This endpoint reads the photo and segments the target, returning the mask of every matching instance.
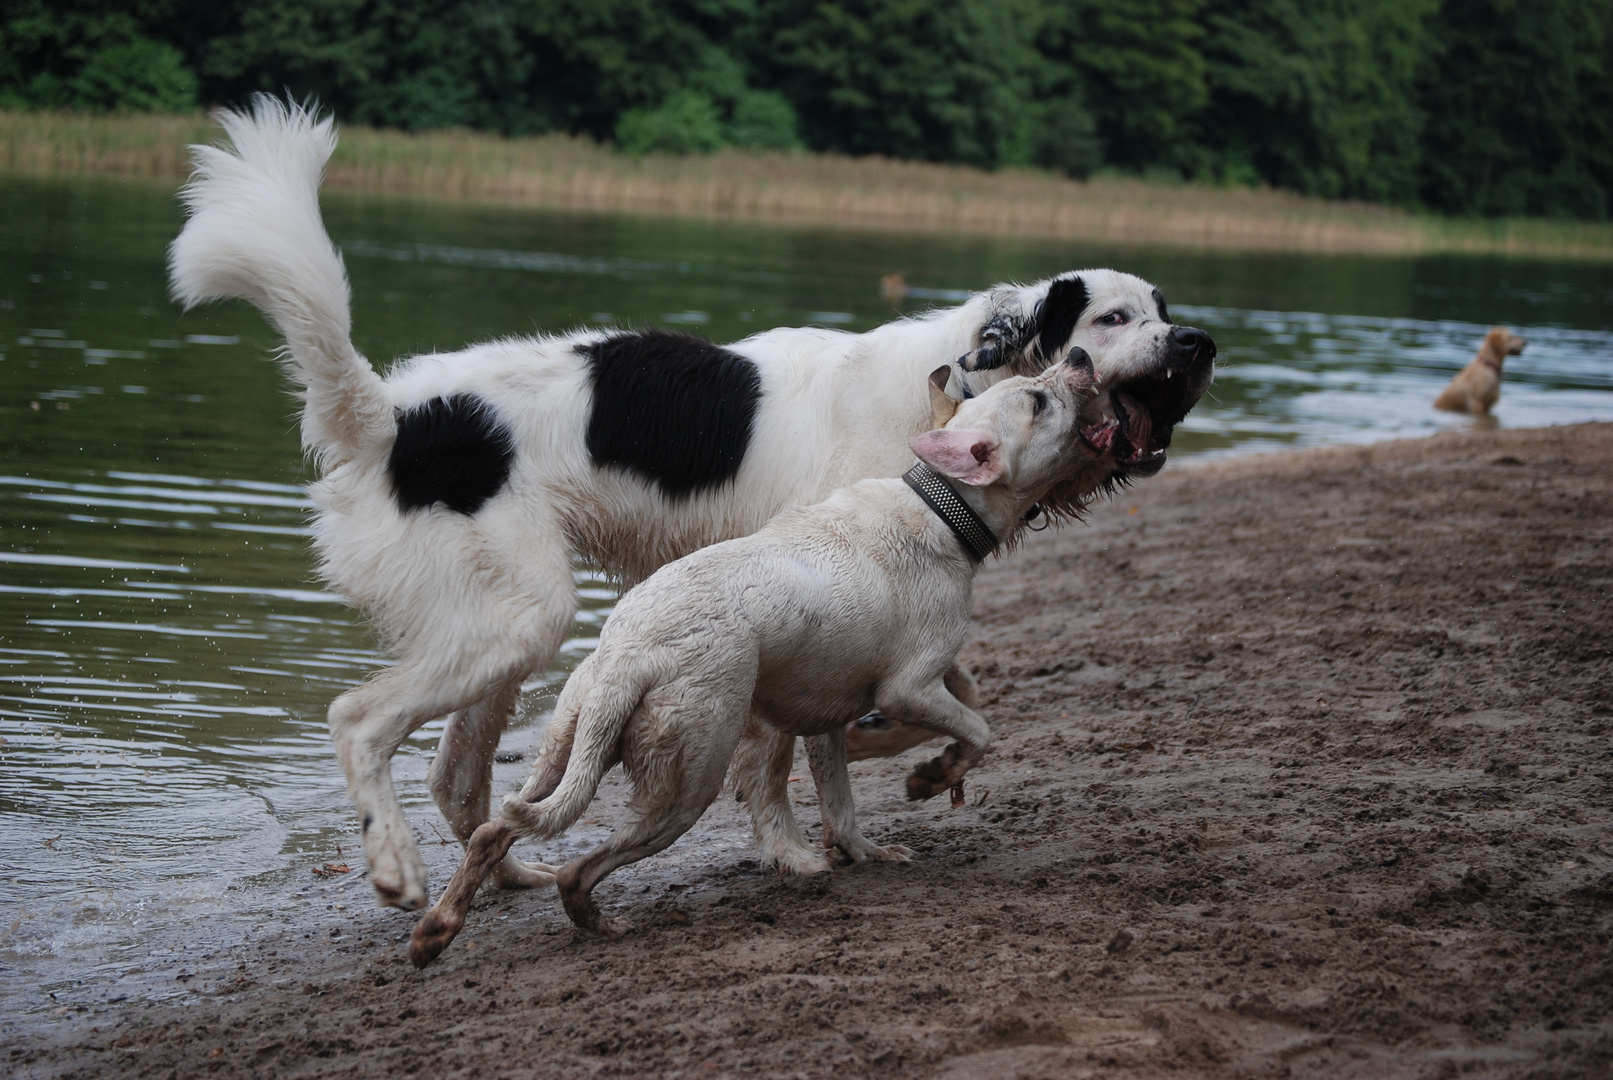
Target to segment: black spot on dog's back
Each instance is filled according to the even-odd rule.
[[[747,450],[762,393],[760,373],[753,362],[692,335],[654,329],[615,335],[577,348],[589,362],[593,401],[585,442],[596,466],[625,468],[658,485],[666,496],[679,497],[724,483],[736,476]]]
[[[445,398],[437,398],[399,413],[396,436],[388,466],[399,507],[406,512],[441,504],[461,514],[473,515],[508,482],[515,444],[510,433],[482,399],[472,394],[460,394]]]
[[[1088,293],[1084,280],[1079,277],[1055,280],[1050,286],[1047,295],[1039,306],[1036,318],[1037,328],[1036,354],[1045,362],[1051,360],[1053,356],[1069,339],[1088,303]]]
[[[1167,324],[1171,323],[1166,302],[1162,292],[1157,286],[1152,291],[1153,298],[1156,302],[1160,319]]]

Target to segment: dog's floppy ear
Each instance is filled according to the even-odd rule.
[[[1000,477],[1003,469],[1000,443],[993,435],[985,431],[966,429],[941,429],[928,432],[915,438],[910,445],[916,455],[938,473],[972,486],[986,486]]]
[[[947,394],[946,389],[951,373],[951,364],[937,368],[928,378],[929,394],[932,413],[931,422],[931,429],[944,428],[955,414],[961,403]]]
[[[1051,284],[1047,295],[1038,306],[1036,314],[1036,337],[1035,344],[1037,357],[1046,364],[1068,340],[1088,304],[1088,291],[1083,278],[1077,277],[1057,279]]]
[[[1160,319],[1167,324],[1173,325],[1163,293],[1158,287],[1154,287],[1152,291],[1152,297],[1156,303]]]
[[[979,347],[958,359],[958,365],[966,371],[988,370],[1014,363],[1026,357],[1031,350],[1044,367],[1069,338],[1088,304],[1089,296],[1085,281],[1079,275],[1052,281],[1046,294],[1028,317],[1018,304],[1017,298],[1010,298],[979,331]]]

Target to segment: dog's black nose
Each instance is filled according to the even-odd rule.
[[[1067,356],[1065,363],[1073,368],[1091,373],[1093,369],[1093,363],[1089,354],[1079,346],[1073,346]]]
[[[1173,346],[1181,353],[1197,353],[1200,358],[1213,358],[1216,353],[1216,346],[1209,334],[1197,328],[1177,326],[1172,328],[1170,338]]]

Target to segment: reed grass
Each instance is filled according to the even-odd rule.
[[[547,208],[782,222],[816,225],[1022,236],[1125,245],[1148,244],[1207,249],[1410,255],[1465,253],[1603,260],[1613,258],[1613,224],[1524,219],[1477,221],[1445,219],[1366,204],[1325,201],[1267,189],[1225,189],[1107,176],[1081,182],[1034,170],[1007,169],[993,173],[958,166],[828,154],[762,153],[727,150],[708,156],[629,158],[587,139],[555,134],[514,139],[460,130],[407,133],[348,125],[328,170],[327,187],[350,192]],[[185,145],[217,137],[204,116],[94,116],[68,113],[0,111],[0,173],[38,177],[108,174],[175,183],[189,172]]]

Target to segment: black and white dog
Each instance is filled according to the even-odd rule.
[[[1203,331],[1171,325],[1160,291],[1130,275],[1099,269],[981,293],[959,307],[903,319],[861,335],[818,329],[775,329],[727,346],[663,330],[586,330],[553,337],[510,339],[402,361],[383,379],[351,343],[349,283],[319,215],[317,190],[337,134],[305,109],[259,96],[250,111],[219,114],[234,149],[195,147],[195,174],[182,195],[191,217],[170,251],[171,291],[184,306],[235,296],[258,305],[284,337],[283,366],[303,391],[302,441],[321,466],[314,533],[324,578],[373,619],[398,662],[337,699],[328,711],[333,740],[361,821],[371,880],[382,903],[414,910],[427,902],[425,869],[393,789],[389,760],[410,732],[437,716],[450,717],[429,780],[436,801],[462,841],[488,818],[492,756],[526,677],[549,664],[575,620],[574,554],[631,583],[697,548],[754,532],[782,509],[809,504],[861,478],[899,476],[913,463],[908,441],[931,427],[930,373],[954,361],[948,392],[965,398],[1010,375],[1039,372],[1079,345],[1093,357],[1099,389],[1082,428],[1093,462],[1041,503],[1053,520],[1072,513],[1108,484],[1158,472],[1173,429],[1210,383],[1215,346]],[[509,856],[498,869],[502,885],[547,884],[552,875]]]

